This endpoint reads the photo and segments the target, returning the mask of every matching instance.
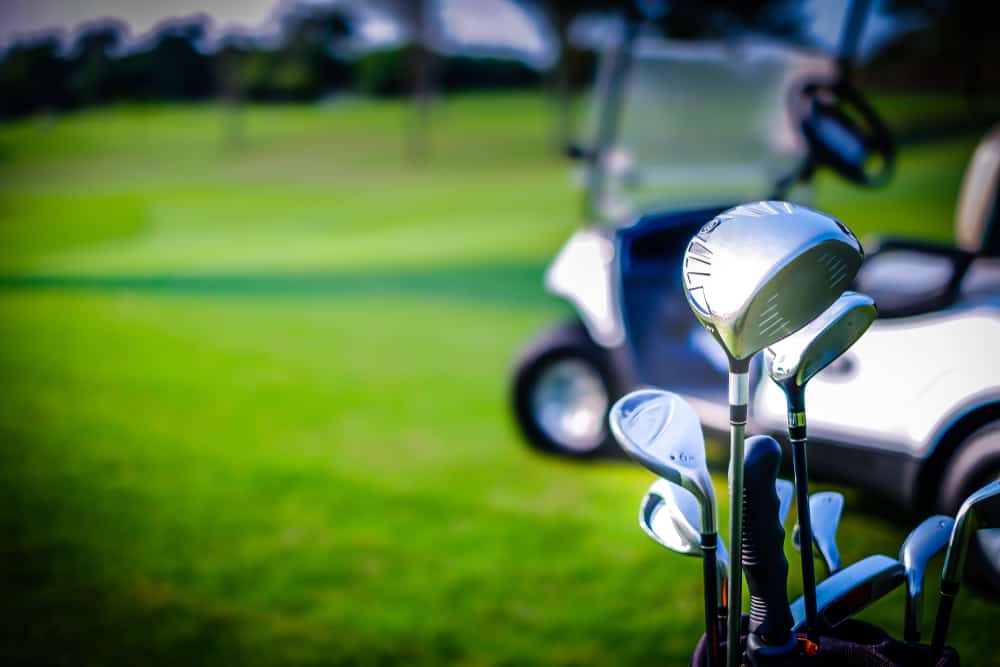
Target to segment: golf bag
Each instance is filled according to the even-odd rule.
[[[942,656],[935,662],[931,662],[931,650],[929,646],[895,640],[877,626],[854,619],[850,619],[821,635],[817,640],[818,649],[814,655],[796,655],[782,661],[766,663],[781,667],[960,667],[959,654],[947,646]],[[706,640],[703,635],[697,645],[692,658],[691,667],[702,667],[708,664],[708,650]],[[748,617],[744,616],[743,631],[745,640]]]

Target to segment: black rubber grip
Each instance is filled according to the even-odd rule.
[[[781,448],[773,438],[766,436],[755,436],[746,440],[744,474],[744,496],[742,567],[746,576],[750,598],[750,636],[748,640],[748,656],[753,664],[767,664],[768,659],[786,655],[797,649],[796,639],[791,632],[793,620],[788,601],[787,590],[788,565],[783,548],[785,534],[779,518],[779,501],[775,488],[775,484],[781,459]]]

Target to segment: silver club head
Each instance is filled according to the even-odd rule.
[[[794,493],[794,487],[793,483],[787,480],[779,478],[775,484],[776,490],[779,500],[779,523],[783,525],[789,513]]]
[[[656,389],[644,389],[628,393],[613,405],[609,415],[611,429],[620,445],[629,455],[655,474],[689,491],[695,496],[701,511],[701,525],[706,533],[717,532],[716,497],[705,459],[704,436],[696,414],[691,406],[676,394]]]
[[[812,525],[813,539],[826,565],[828,574],[833,574],[840,570],[841,560],[836,540],[836,535],[844,505],[844,498],[842,494],[835,492],[819,492],[811,495],[809,500],[810,514]]]
[[[745,359],[793,333],[814,319],[836,300],[849,285],[864,259],[861,244],[850,230],[836,219],[807,207],[780,201],[766,201],[739,206],[724,212],[702,227],[689,243],[683,259],[683,278],[687,299],[696,317],[714,336],[728,353],[731,362]]]
[[[836,573],[841,567],[841,558],[836,541],[836,534],[842,514],[844,503],[844,496],[837,492],[821,492],[810,495],[809,505],[813,536],[813,541],[823,559],[828,575]],[[793,529],[792,540],[793,545],[796,550],[801,550],[799,525],[797,523]]]
[[[937,658],[942,654],[950,622],[952,609],[959,589],[964,570],[970,542],[978,530],[1000,526],[1000,480],[995,480],[970,495],[961,506],[956,516],[943,566],[939,601],[931,645],[932,658]]]
[[[817,585],[816,592],[818,616],[827,627],[834,627],[846,620],[894,590],[904,582],[904,569],[901,563],[885,555],[873,555],[854,563],[838,572]],[[799,631],[804,628],[806,619],[804,598],[800,597],[791,604],[793,620],[793,631]]]
[[[704,555],[700,541],[701,530],[700,509],[696,497],[683,488],[664,479],[657,479],[650,486],[640,505],[639,516],[639,524],[642,530],[655,541],[670,550],[680,554],[700,557]],[[717,544],[717,561],[719,577],[723,584],[719,589],[721,595],[729,575],[729,556],[721,537]]]
[[[874,302],[869,296],[849,291],[844,293],[814,320],[788,337],[769,346],[766,352],[769,376],[782,387],[804,387],[809,380],[852,346],[868,328],[877,316],[877,310]]]
[[[899,558],[905,568],[907,596],[904,629],[904,638],[910,642],[919,642],[922,631],[923,585],[926,567],[929,561],[947,545],[955,522],[950,516],[936,515],[924,520],[912,531],[901,546]]]
[[[960,583],[963,573],[969,545],[975,532],[980,529],[1000,526],[1000,480],[996,480],[983,487],[968,497],[957,513],[942,573],[942,580],[956,585]]]

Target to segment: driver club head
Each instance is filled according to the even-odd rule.
[[[844,496],[837,492],[819,492],[811,495],[809,499],[809,506],[814,543],[820,553],[826,567],[828,576],[834,574],[841,569],[841,558],[836,540],[836,535],[842,515],[844,504]],[[792,540],[795,549],[801,550],[799,525],[795,525]]]
[[[789,389],[805,387],[809,380],[840,356],[860,338],[877,316],[877,311],[874,301],[868,296],[856,292],[846,291],[815,319],[791,335],[769,346],[766,351],[769,376],[788,393]]]
[[[717,533],[717,515],[715,494],[705,457],[704,438],[699,420],[691,405],[675,394],[657,389],[642,389],[627,394],[612,406],[609,416],[611,430],[624,451],[656,475],[691,492],[697,501],[701,511],[700,525],[706,533]]]
[[[697,500],[693,494],[679,486],[661,478],[651,484],[640,505],[639,516],[639,524],[642,530],[655,541],[674,552],[684,555],[703,557],[704,553],[701,546],[701,513]],[[725,582],[729,575],[729,557],[722,539],[717,542],[717,562],[720,579]]]
[[[725,349],[731,362],[747,359],[757,352],[792,334],[816,318],[838,298],[848,286],[862,263],[863,251],[860,242],[847,227],[832,217],[806,207],[781,201],[763,201],[733,208],[721,214],[702,227],[689,243],[683,259],[683,281],[688,302],[697,318]]]
[[[905,569],[907,594],[904,625],[904,640],[911,642],[919,642],[922,633],[923,585],[926,568],[930,560],[948,544],[955,522],[950,516],[936,515],[924,520],[910,533],[901,546],[899,558]]]

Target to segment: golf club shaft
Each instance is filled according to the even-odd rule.
[[[705,630],[709,648],[709,667],[718,667],[720,663],[719,648],[720,648],[719,607],[717,548],[718,537],[717,533],[703,533],[701,537],[701,546],[703,553],[703,583],[705,598]]]
[[[729,376],[729,394],[731,435],[730,444],[729,487],[730,519],[729,526],[730,553],[730,562],[734,564],[730,573],[728,598],[729,616],[727,620],[727,667],[739,667],[742,660],[742,652],[740,644],[740,633],[742,613],[742,571],[738,564],[742,562],[742,546],[744,447],[749,387],[749,372],[731,372]]]
[[[817,631],[816,587],[813,554],[813,537],[809,501],[806,427],[804,410],[796,410],[788,412],[789,436],[792,447],[793,468],[800,535],[800,547],[803,593],[805,604],[807,628],[813,633]]]
[[[942,580],[939,601],[931,645],[932,649],[932,658],[936,659],[942,655],[944,649],[946,636],[950,622],[952,611],[959,584]]]

